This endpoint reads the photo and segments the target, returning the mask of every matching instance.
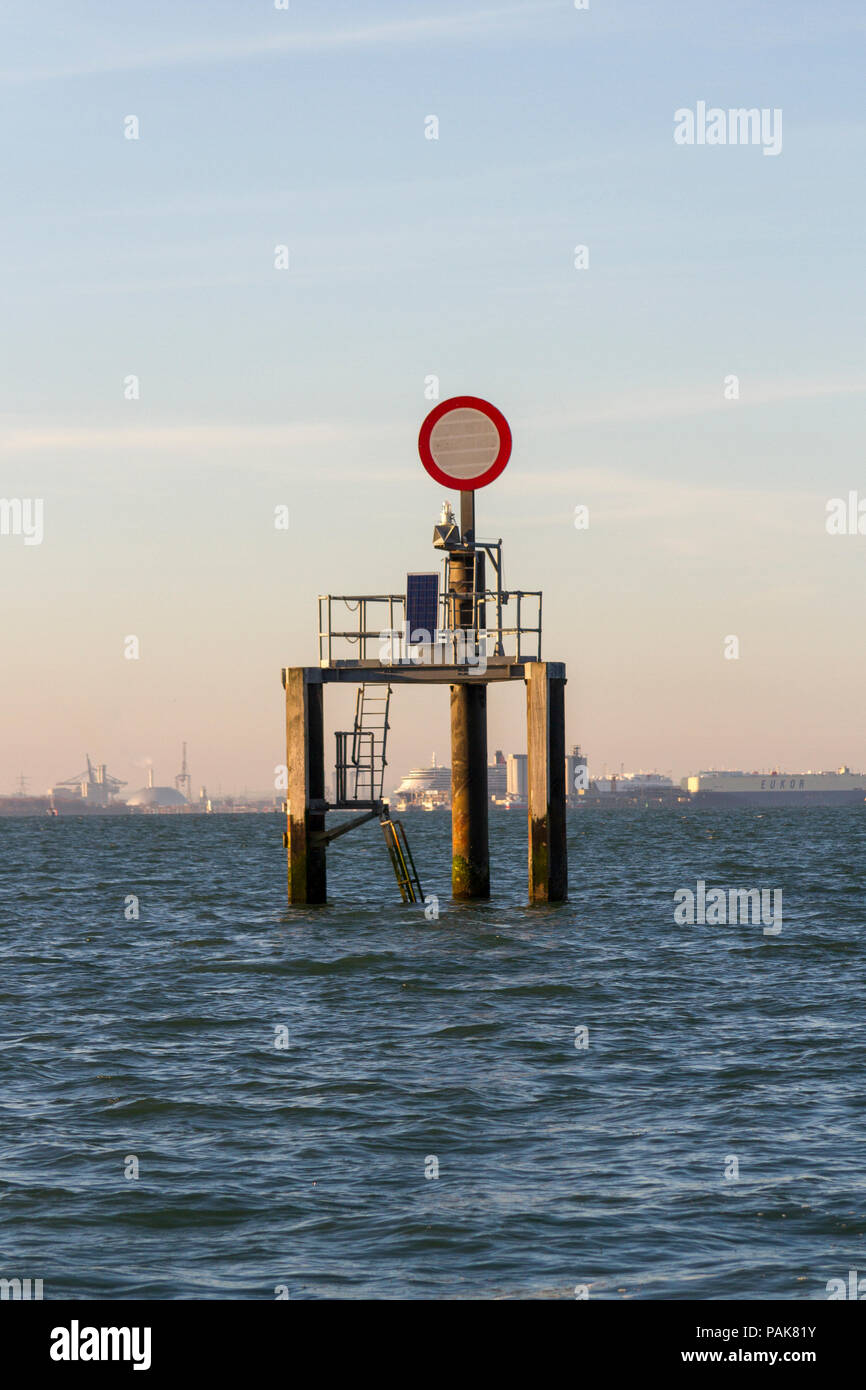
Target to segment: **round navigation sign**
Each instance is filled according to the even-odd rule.
[[[494,481],[504,470],[511,454],[512,440],[510,428],[503,414],[488,402],[474,396],[458,396],[442,402],[433,409],[423,422],[418,443],[420,457],[427,472],[439,483],[463,491],[473,491]]]

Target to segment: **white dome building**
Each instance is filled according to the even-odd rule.
[[[131,794],[127,799],[126,804],[130,807],[146,810],[158,810],[185,807],[190,804],[187,800],[176,788],[153,786],[153,772],[151,768],[148,773],[148,781],[147,786]]]

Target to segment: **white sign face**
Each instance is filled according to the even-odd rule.
[[[436,406],[423,421],[418,440],[419,455],[426,472],[443,486],[456,488],[460,491],[473,491],[485,487],[501,475],[509,460],[512,447],[512,438],[509,425],[502,413],[489,402],[475,396],[464,395],[450,398]]]
[[[430,435],[429,446],[430,453],[437,466],[452,478],[467,481],[478,478],[487,473],[500,453],[501,445],[500,433],[493,421],[481,411],[470,407],[451,410],[435,423]]]

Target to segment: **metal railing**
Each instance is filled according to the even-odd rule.
[[[353,805],[359,802],[373,804],[381,800],[382,790],[381,786],[384,768],[377,768],[374,741],[372,731],[336,731],[336,806]]]
[[[410,664],[418,665],[475,663],[481,650],[488,660],[540,661],[542,645],[542,591],[500,590],[485,589],[472,592],[446,591],[439,596],[439,626],[427,642],[410,642],[406,627],[406,595],[320,595],[318,599],[319,666],[328,667],[341,660],[377,661],[384,665]],[[494,623],[485,624],[488,612]]]
[[[405,619],[405,595],[319,595],[318,600],[319,666],[330,666],[334,660],[334,641],[349,644],[350,652],[340,654],[359,660],[368,660],[372,654],[368,651],[368,644],[376,644],[372,655],[378,658],[383,630],[393,631],[398,624],[402,629]],[[356,615],[357,623],[348,629],[334,629],[334,605],[345,605],[346,615]],[[368,628],[368,612],[373,605],[379,605],[382,622],[372,630]]]

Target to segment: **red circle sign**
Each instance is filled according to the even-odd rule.
[[[499,410],[487,401],[473,396],[458,396],[442,402],[431,411],[422,424],[418,443],[419,453],[425,469],[437,482],[460,491],[471,491],[488,485],[501,474],[509,461],[512,445],[511,431],[505,418]]]

